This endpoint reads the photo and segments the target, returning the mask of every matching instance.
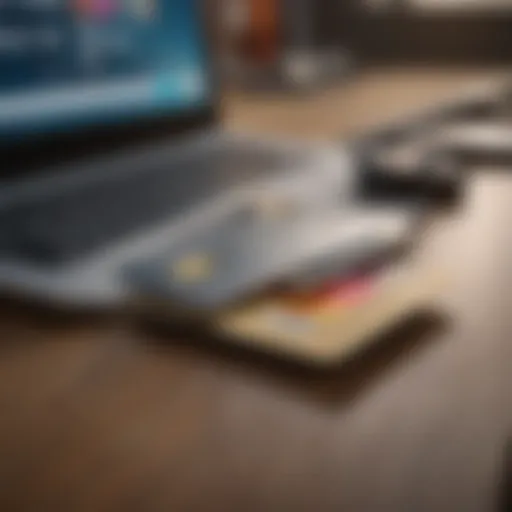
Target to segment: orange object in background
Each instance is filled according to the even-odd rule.
[[[248,0],[248,21],[247,32],[243,38],[242,49],[243,55],[251,64],[262,65],[270,65],[274,63],[279,56],[280,34],[280,17],[279,0]]]

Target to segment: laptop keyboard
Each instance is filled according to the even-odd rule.
[[[60,195],[12,208],[0,214],[0,254],[42,265],[58,265],[83,257],[145,228],[150,228],[227,189],[264,172],[272,172],[284,164],[282,154],[257,148],[239,147],[220,147],[212,149],[176,163],[160,163],[142,172],[129,172],[122,176],[81,187]]]

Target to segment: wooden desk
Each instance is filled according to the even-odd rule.
[[[416,323],[350,365],[322,377],[231,352],[214,350],[136,329],[126,318],[64,319],[3,302],[0,311],[0,511],[193,512],[263,511],[268,512],[490,511],[498,493],[504,443],[509,432],[512,409],[509,396],[512,322],[509,306],[512,298],[511,244],[512,176],[488,171],[472,178],[465,206],[440,223],[429,250],[454,263],[455,284],[444,297],[454,318],[443,322],[427,319]],[[316,113],[315,100],[308,100],[302,113],[299,103],[269,105],[265,113],[235,98],[229,118],[231,125],[261,127],[270,121],[269,129],[327,135],[338,128],[342,115],[348,131],[361,122],[357,114],[376,101],[368,117],[389,108],[383,90],[392,91],[395,98],[414,97],[410,82],[400,95],[392,84],[397,77],[380,75],[380,82],[366,78],[343,105],[320,98],[319,103],[330,119]],[[438,90],[454,89],[467,79],[440,75]]]

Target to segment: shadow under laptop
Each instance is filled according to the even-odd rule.
[[[95,309],[81,310],[52,306],[44,302],[10,295],[0,295],[0,348],[5,348],[11,344],[16,344],[22,339],[28,342],[38,342],[42,339],[50,338],[60,333],[75,332],[81,329],[91,329],[109,327],[119,324],[119,320],[122,316],[119,311],[110,311],[106,309]]]
[[[393,329],[373,340],[349,359],[327,367],[317,367],[295,362],[270,354],[232,345],[219,340],[192,332],[184,328],[170,328],[166,325],[140,320],[137,326],[146,333],[147,349],[165,357],[185,357],[220,374],[228,374],[237,378],[259,382],[263,386],[271,386],[279,391],[313,402],[323,407],[345,407],[358,400],[379,384],[386,374],[404,367],[414,358],[421,357],[421,352],[444,338],[443,333],[450,328],[451,319],[438,311],[426,310],[411,316]]]

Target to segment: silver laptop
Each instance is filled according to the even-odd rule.
[[[224,133],[219,124],[219,101],[201,2],[190,0],[155,0],[151,2],[20,2],[15,0],[0,3],[0,151],[2,160],[0,186],[0,292],[14,293],[72,307],[114,307],[125,300],[128,293],[120,276],[123,267],[163,248],[178,234],[224,217],[241,205],[273,194],[288,196],[306,209],[337,203],[353,191],[353,170],[342,152],[326,147],[312,146],[271,138],[256,138]]]

